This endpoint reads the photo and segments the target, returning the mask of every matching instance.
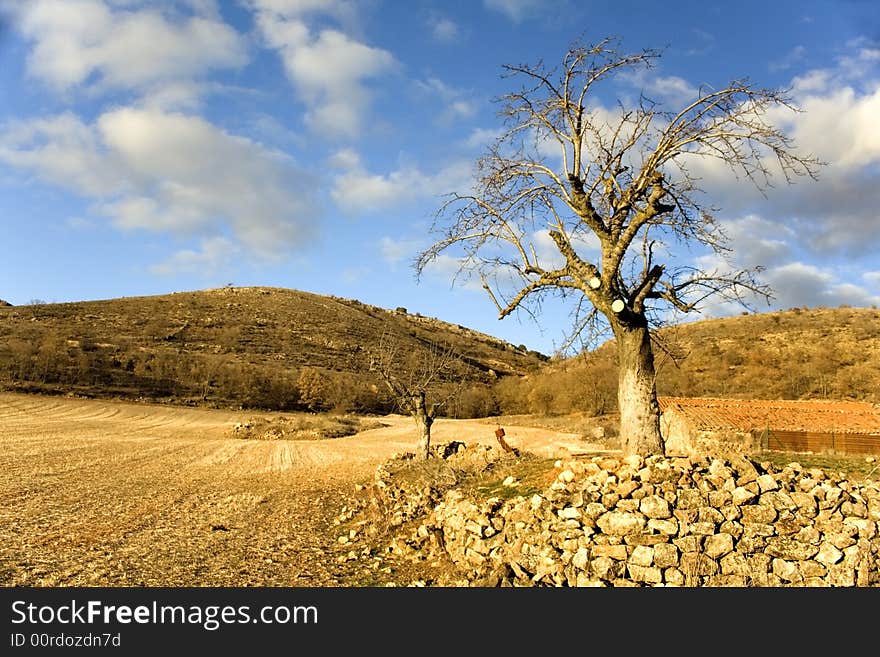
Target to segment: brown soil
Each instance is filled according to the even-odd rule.
[[[253,441],[230,437],[230,428],[255,413],[185,408],[121,402],[0,394],[0,586],[375,586],[410,583],[420,574],[358,540],[338,541],[348,528],[339,524],[340,512],[356,499],[356,484],[370,484],[377,466],[393,454],[413,450],[415,435],[412,419],[400,416],[382,417],[385,427],[346,437],[315,441]],[[540,428],[505,426],[507,443],[521,450],[552,457],[598,448],[584,443],[578,435]],[[439,420],[434,424],[434,442],[495,443],[495,425],[481,420]]]

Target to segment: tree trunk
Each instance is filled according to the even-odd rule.
[[[634,326],[613,326],[618,350],[618,399],[620,415],[620,437],[622,450],[625,456],[635,454],[643,456],[666,453],[660,431],[660,413],[656,395],[654,359],[647,323],[643,321]]]
[[[431,426],[434,420],[428,412],[426,401],[426,395],[424,391],[420,391],[412,396],[412,414],[418,427],[419,433],[418,454],[427,459],[430,455]]]

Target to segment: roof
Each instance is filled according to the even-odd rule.
[[[880,408],[876,405],[862,402],[818,400],[741,400],[735,399],[662,397],[657,399],[662,413],[672,409],[684,416],[696,427],[702,429],[737,429],[743,431],[768,428],[780,431],[805,431],[821,433],[847,433],[880,435]]]

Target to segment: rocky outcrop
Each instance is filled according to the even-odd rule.
[[[391,550],[414,561],[449,558],[469,586],[727,586],[748,587],[829,586],[833,587],[880,586],[880,490],[876,481],[852,482],[841,475],[791,464],[782,469],[741,456],[731,460],[663,457],[595,458],[558,462],[555,480],[543,493],[482,499],[453,486],[430,508],[430,495],[419,505],[428,512],[409,534],[392,542]],[[404,514],[412,519],[414,508]]]

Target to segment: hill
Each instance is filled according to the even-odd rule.
[[[791,310],[688,322],[662,328],[654,332],[658,395],[662,396],[721,397],[748,399],[848,399],[880,403],[880,309],[841,307]],[[551,414],[581,411],[592,415],[616,411],[616,353],[614,343],[609,341],[594,350],[569,359],[552,361],[538,373],[520,381],[507,381],[499,384],[503,412],[524,412]]]
[[[87,396],[141,397],[189,403],[289,409],[365,411],[388,409],[393,403],[376,384],[378,380],[370,370],[370,353],[383,339],[395,342],[400,352],[414,356],[427,353],[434,344],[450,346],[459,356],[458,368],[445,382],[450,386],[461,381],[471,384],[471,398],[501,377],[524,374],[540,365],[546,357],[463,327],[397,309],[393,311],[351,300],[280,288],[229,288],[107,300],[0,307],[0,384],[8,389],[72,393]]]

